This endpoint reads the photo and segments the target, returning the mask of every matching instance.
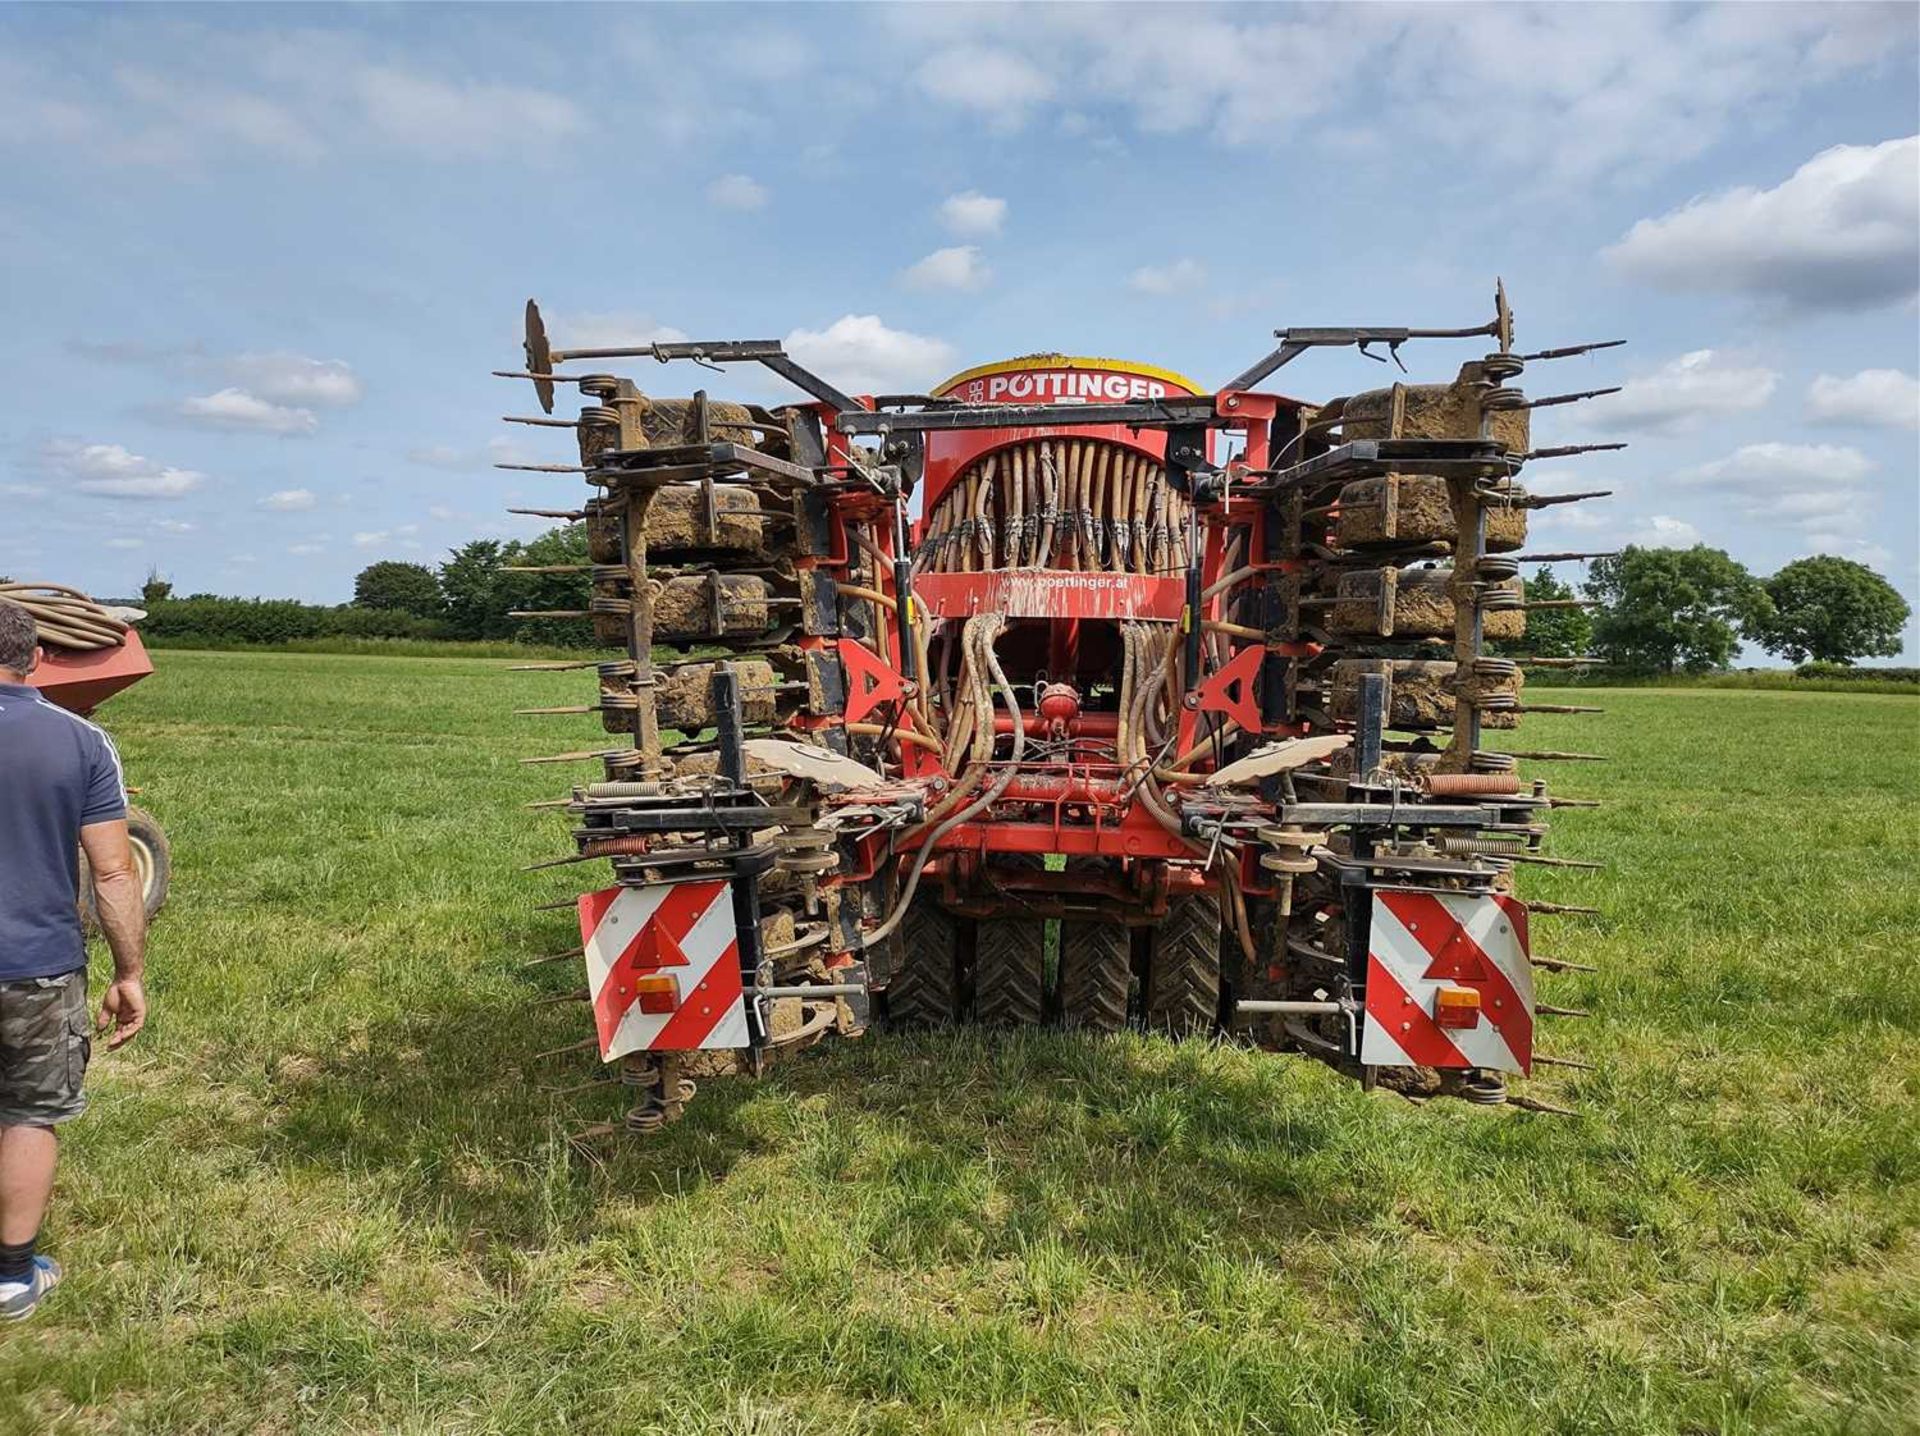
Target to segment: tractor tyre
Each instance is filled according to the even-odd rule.
[[[958,977],[961,932],[959,920],[932,901],[924,898],[910,907],[897,936],[896,966],[887,991],[888,1024],[899,1027],[932,1027],[952,1024],[959,1016]]]
[[[1045,989],[1045,923],[1033,918],[982,919],[977,928],[975,967],[975,1013],[982,1024],[1005,1027],[1036,1026],[1043,1020]]]
[[[1131,975],[1131,933],[1124,924],[1093,921],[1065,921],[1061,923],[1060,952],[1060,998],[1062,1023],[1067,1028],[1108,1034],[1122,1030],[1126,1026]]]
[[[1174,1037],[1200,1036],[1211,1032],[1217,1018],[1221,989],[1220,947],[1222,931],[1219,903],[1213,894],[1204,894],[1172,900],[1166,920],[1153,931],[1146,997],[1147,1027]]]
[[[151,919],[166,902],[171,872],[170,844],[159,822],[143,809],[130,805],[127,809],[129,844],[136,874],[141,884],[145,916]],[[93,892],[90,865],[83,850],[79,853],[78,876],[79,907],[84,928],[90,935],[99,931]]]

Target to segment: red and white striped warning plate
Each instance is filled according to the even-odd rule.
[[[1509,896],[1424,892],[1376,892],[1373,902],[1361,1061],[1374,1066],[1474,1067],[1528,1073],[1532,1058],[1533,993],[1525,905]],[[1435,1020],[1438,994],[1445,988],[1471,988],[1479,994],[1479,1017],[1469,1026],[1444,1026]]]
[[[730,884],[720,879],[681,883],[611,888],[582,895],[577,903],[590,991],[602,1058],[607,1061],[635,1051],[740,1048],[749,1044]],[[639,979],[667,976],[673,1004],[669,1010],[643,1011]]]

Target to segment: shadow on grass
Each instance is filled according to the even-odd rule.
[[[590,1052],[539,1061],[536,1054],[582,1033],[578,1005],[540,1016],[474,997],[373,1027],[355,1050],[286,1065],[276,1076],[279,1119],[258,1132],[233,1134],[266,1160],[334,1172],[385,1193],[407,1220],[441,1223],[474,1237],[528,1248],[591,1238],[608,1204],[647,1208],[725,1181],[743,1160],[768,1154],[827,1202],[857,1187],[913,1228],[909,1244],[937,1256],[957,1243],[978,1249],[983,1225],[1009,1224],[1031,1239],[1071,1222],[1080,1240],[1124,1260],[1143,1226],[1178,1235],[1270,1242],[1286,1231],[1367,1220],[1383,1199],[1349,1182],[1341,1148],[1352,1140],[1359,1098],[1340,1089],[1298,1090],[1319,1077],[1309,1066],[1270,1055],[1046,1032],[1003,1034],[977,1029],[870,1037],[793,1055],[762,1078],[707,1079],[683,1122],[652,1137],[610,1137],[583,1155],[566,1141],[584,1123],[615,1120],[629,1103],[618,1086],[558,1097],[539,1088],[582,1081],[595,1068]]]

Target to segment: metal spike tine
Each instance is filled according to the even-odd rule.
[[[1575,1018],[1588,1018],[1592,1015],[1589,1011],[1562,1007],[1537,1002],[1534,1008],[1535,1015],[1542,1015]]]
[[[1597,972],[1598,968],[1591,965],[1577,963],[1567,960],[1533,956],[1528,959],[1532,965],[1552,972],[1576,971],[1581,972]]]
[[[500,470],[563,474],[584,474],[591,471],[579,465],[496,463],[491,467]]]
[[[588,1050],[598,1051],[599,1042],[597,1037],[591,1037],[535,1054],[533,1060],[540,1060]]]
[[[1549,1103],[1535,1098],[1524,1096],[1513,1096],[1508,1099],[1508,1105],[1525,1110],[1551,1115],[1578,1116],[1577,1110]]]
[[[577,853],[554,859],[545,860],[524,866],[519,871],[530,872],[595,860],[596,855]],[[600,858],[607,854],[600,854]]]
[[[1514,758],[1541,761],[1568,761],[1601,762],[1608,761],[1606,755],[1589,754],[1548,750],[1514,751],[1506,755]]]
[[[521,758],[517,761],[523,764],[539,764],[577,761],[600,760],[620,754],[627,750],[582,750],[560,754]]]
[[[1592,799],[1569,798],[1549,795],[1548,802],[1550,808],[1597,808],[1603,805],[1602,800]]]
[[[1606,711],[1598,706],[1553,704],[1523,704],[1507,711],[1516,711],[1524,713],[1569,714],[1599,714]]]
[[[612,1089],[619,1085],[612,1076],[601,1076],[582,1083],[564,1085],[536,1084],[536,1090],[546,1095],[573,1095],[583,1092],[601,1089]],[[1536,1057],[1535,1062],[1542,1060]]]
[[[1612,386],[1589,391],[1582,391],[1531,400],[1518,407],[1528,410],[1569,404],[1620,392],[1624,386]]]
[[[575,522],[582,520],[589,516],[583,511],[575,510],[559,510],[528,508],[507,508],[506,512],[517,515],[552,518]]]
[[[1530,915],[1536,914],[1549,915],[1579,915],[1602,916],[1602,910],[1594,907],[1562,904],[1535,900],[1525,903]]]
[[[569,798],[530,801],[524,805],[527,809],[536,810],[563,809],[571,806],[573,800]]]
[[[1549,563],[1567,561],[1599,559],[1618,557],[1620,551],[1594,551],[1590,552],[1574,552],[1512,555],[1512,561],[1519,563]]]
[[[585,619],[593,616],[590,610],[513,610],[508,612],[507,616],[519,618],[548,619]]]
[[[1536,1052],[1531,1059],[1533,1064],[1589,1071],[1596,1070],[1595,1064],[1582,1060],[1548,1056]]]
[[[552,1006],[568,1003],[592,1001],[590,989],[584,987],[557,994],[529,1000],[523,1005],[533,1008]]]
[[[1587,491],[1562,495],[1547,495],[1531,494],[1519,502],[1520,506],[1531,508],[1544,508],[1562,504],[1612,496],[1612,491]]]
[[[502,422],[532,426],[573,429],[577,427],[577,421],[543,416],[508,416],[501,416]]]
[[[532,910],[538,912],[566,910],[573,911],[577,909],[577,898],[570,898],[535,905]]]
[[[1604,870],[1605,864],[1596,861],[1580,860],[1534,855],[1526,853],[1497,854],[1497,856],[1512,861],[1537,865],[1589,870]]]
[[[1570,457],[1588,453],[1624,450],[1630,446],[1624,442],[1603,443],[1557,446],[1528,451],[1519,457],[1524,461]]]
[[[526,960],[523,965],[528,968],[584,957],[584,946],[577,946],[564,951],[544,955]],[[569,903],[569,907],[574,905]]]
[[[573,375],[550,372],[521,370],[519,371],[489,371],[492,377],[498,377],[516,380],[532,380],[538,382],[576,382],[582,378],[593,377],[586,374]]]
[[[583,715],[598,711],[597,705],[572,705],[566,706],[518,709],[513,711],[513,716],[542,716]]]
[[[509,672],[546,672],[575,671],[600,667],[598,661],[588,660],[578,661],[555,661],[514,665],[505,670]]]
[[[622,1135],[626,1130],[623,1123],[598,1123],[581,1127],[570,1133],[568,1137],[569,1144],[580,1144],[594,1142]]]
[[[1615,340],[1590,342],[1571,346],[1543,350],[1517,356],[1522,360],[1528,362],[1574,357],[1585,354],[1624,345],[1628,342],[1624,338]]]
[[[568,564],[521,566],[501,566],[498,572],[537,574],[567,574],[592,573],[597,565],[590,564]]]
[[[1569,609],[1605,606],[1600,600],[1561,599],[1559,600],[1541,600],[1524,603],[1521,607],[1531,610]]]

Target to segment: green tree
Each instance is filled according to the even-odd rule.
[[[504,545],[496,539],[473,540],[450,552],[448,559],[439,566],[438,578],[445,601],[450,633],[461,639],[492,639],[508,637],[515,622],[506,615],[512,605],[502,585],[509,576],[501,573]]]
[[[156,568],[150,568],[149,573],[141,589],[141,604],[150,609],[156,605],[167,600],[172,594],[172,584],[161,576]]]
[[[1698,544],[1686,550],[1629,546],[1618,555],[1593,561],[1584,590],[1602,605],[1593,620],[1593,649],[1612,665],[1633,672],[1703,672],[1726,668],[1739,647],[1739,635],[1763,622],[1770,607],[1765,590],[1743,566],[1722,551]]]
[[[1810,659],[1847,665],[1860,657],[1897,655],[1902,646],[1901,633],[1911,613],[1908,603],[1886,579],[1865,565],[1838,556],[1822,555],[1793,561],[1764,582],[1771,609],[1746,633],[1751,640],[1797,664]]]
[[[1560,609],[1535,609],[1527,612],[1525,636],[1518,640],[1503,640],[1494,645],[1494,652],[1511,656],[1574,657],[1586,655],[1590,650],[1594,622],[1585,608]],[[1579,597],[1572,586],[1557,579],[1549,567],[1541,566],[1524,587],[1528,603],[1572,600]]]
[[[353,606],[367,609],[400,611],[422,618],[437,618],[445,609],[445,601],[436,575],[424,565],[394,561],[380,561],[369,566],[356,575]]]

